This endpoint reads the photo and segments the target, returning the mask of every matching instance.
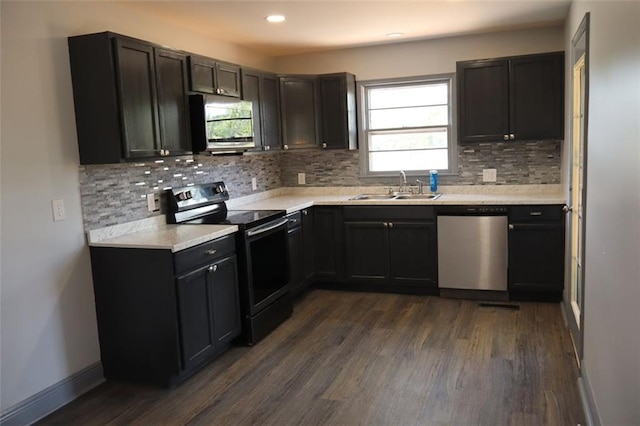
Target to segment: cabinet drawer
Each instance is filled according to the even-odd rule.
[[[234,235],[230,235],[205,243],[196,246],[179,252],[174,255],[174,260],[176,272],[178,274],[198,266],[215,260],[235,252],[235,239]]]
[[[434,208],[431,206],[346,206],[344,209],[344,216],[345,220],[378,220],[433,220],[434,216]]]
[[[534,205],[532,206],[523,206],[511,207],[509,213],[509,219],[510,223],[525,222],[561,221],[563,216],[562,205]]]

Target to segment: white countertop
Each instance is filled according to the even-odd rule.
[[[385,194],[383,187],[335,187],[329,188],[307,187],[281,188],[227,201],[229,210],[285,210],[288,214],[315,205],[520,205],[543,204],[565,204],[565,199],[560,190],[560,185],[522,185],[516,186],[442,187],[443,194],[435,200],[349,200],[355,196],[361,194]],[[129,223],[88,231],[88,241],[90,246],[100,247],[166,249],[176,252],[239,231],[236,225],[168,225],[164,215]]]

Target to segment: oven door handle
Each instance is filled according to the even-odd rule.
[[[262,227],[257,228],[250,230],[247,231],[247,236],[250,237],[258,235],[262,233],[267,232],[274,229],[284,225],[287,224],[288,220],[289,219],[285,218],[273,224],[268,224]]]

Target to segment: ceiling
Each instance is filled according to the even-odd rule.
[[[225,1],[210,0],[204,1],[180,0],[158,1],[132,1],[117,2],[152,16],[159,20],[186,27],[193,31],[236,44],[270,56],[278,56],[333,49],[416,40],[526,28],[560,25],[567,16],[571,0],[425,0],[401,1],[301,0],[277,1],[260,0],[248,1],[241,0]],[[266,22],[265,17],[271,14],[281,14],[286,16],[286,22],[276,24]],[[389,38],[385,34],[402,31],[403,37]]]

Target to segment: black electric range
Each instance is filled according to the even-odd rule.
[[[239,281],[239,288],[243,327],[242,340],[247,344],[252,345],[268,334],[291,315],[293,308],[293,299],[289,284],[289,258],[287,234],[287,220],[285,210],[228,210],[226,204],[230,194],[222,181],[167,190],[167,222],[178,224],[229,224],[238,226],[239,231],[236,235]]]

